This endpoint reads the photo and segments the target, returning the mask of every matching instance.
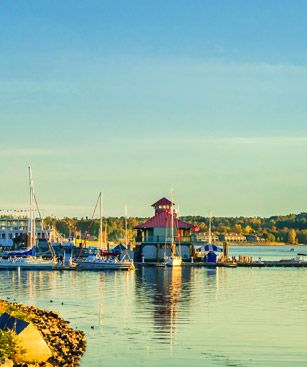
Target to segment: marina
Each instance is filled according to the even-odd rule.
[[[307,159],[307,29],[306,25],[307,1],[282,1],[210,0],[192,1],[19,0],[1,2],[0,113],[0,367],[307,367],[307,361]]]
[[[171,200],[163,197],[150,205],[154,210],[154,216],[134,227],[136,234],[135,241],[132,245],[128,237],[128,227],[127,206],[125,206],[124,226],[125,236],[124,245],[120,243],[110,250],[107,240],[107,230],[103,231],[103,213],[102,193],[99,194],[83,240],[80,242],[79,249],[75,244],[75,238],[72,243],[63,241],[63,237],[59,234],[61,239],[59,256],[56,253],[52,241],[58,233],[51,227],[45,226],[34,190],[34,183],[31,167],[28,167],[29,185],[30,194],[28,215],[14,218],[9,216],[2,218],[0,246],[11,248],[15,246],[15,250],[9,250],[0,254],[0,270],[53,270],[57,271],[76,270],[80,271],[133,270],[137,267],[205,267],[209,268],[222,267],[230,268],[245,267],[307,267],[307,256],[302,247],[294,258],[295,248],[290,248],[288,257],[283,259],[262,259],[257,252],[255,257],[230,254],[230,247],[228,242],[224,241],[221,246],[212,242],[217,239],[212,232],[212,217],[209,211],[209,217],[207,241],[200,240],[197,236],[198,227],[179,218],[179,211],[174,202],[174,193],[171,189]],[[86,253],[87,240],[90,235],[97,209],[99,217],[98,239],[99,247],[95,249],[94,253]],[[39,240],[44,240],[46,251],[39,251]],[[18,248],[20,241],[27,245],[26,249]]]
[[[81,367],[103,365],[114,367],[124,363],[138,367],[146,365],[151,367],[158,366],[162,358],[164,366],[177,366],[182,367],[189,363],[194,366],[223,367],[236,366],[254,367],[258,366],[273,367],[305,366],[307,351],[305,347],[305,332],[307,325],[305,316],[305,291],[307,270],[295,268],[284,269],[276,268],[251,269],[247,268],[200,268],[184,266],[180,268],[141,267],[132,272],[56,272],[32,271],[20,272],[10,271],[0,272],[0,293],[13,300],[44,309],[57,311],[75,328],[84,330],[87,341],[87,350],[81,361]],[[277,247],[277,252],[281,258],[284,250]],[[288,336],[289,330],[293,335],[289,340]],[[267,249],[261,252],[262,257]]]

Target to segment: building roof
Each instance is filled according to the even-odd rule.
[[[14,317],[5,312],[2,315],[0,318],[0,329],[6,331],[14,331],[17,335],[21,333],[29,324],[29,323],[23,320]]]
[[[135,229],[141,229],[152,228],[161,227],[165,228],[171,226],[171,213],[167,211],[161,211],[163,212],[156,213],[156,215],[145,222],[135,227]],[[175,214],[174,217],[174,227],[180,229],[189,229],[194,228],[194,225],[187,223],[176,218]],[[160,205],[164,205],[166,204],[162,204]]]
[[[164,197],[162,198],[150,206],[154,207],[162,205],[172,205],[172,202],[166,198]]]

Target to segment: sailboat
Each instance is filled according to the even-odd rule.
[[[94,211],[92,218],[93,219],[99,201],[100,213],[99,238],[100,251],[95,255],[91,255],[82,261],[80,257],[82,250],[82,248],[80,252],[79,257],[77,261],[79,270],[130,270],[135,268],[132,259],[127,259],[125,255],[120,261],[116,256],[110,256],[110,252],[104,253],[102,245],[102,194],[100,191],[98,198]],[[86,236],[86,238],[89,232],[88,229]]]
[[[0,259],[0,269],[16,269],[18,268],[30,270],[53,270],[55,263],[54,257],[52,260],[45,260],[36,256],[36,233],[35,220],[36,206],[38,210],[36,198],[34,192],[34,183],[33,181],[31,167],[28,167],[29,175],[30,197],[30,202],[28,224],[28,238],[27,249],[24,251],[17,251],[8,253],[9,258],[5,259]]]
[[[174,207],[173,209],[174,201],[174,195],[172,190],[171,197],[172,195],[171,214],[171,256],[166,257],[164,263],[165,266],[172,267],[178,267],[182,266],[182,258],[180,248],[180,243],[179,246],[179,254],[177,254],[176,243],[175,245],[174,238]]]

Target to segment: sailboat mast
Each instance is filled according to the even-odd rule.
[[[107,218],[105,221],[105,243],[107,247],[107,251],[109,251],[108,235],[108,227]]]
[[[28,245],[29,243],[29,248],[32,248],[33,246],[33,231],[34,227],[33,220],[33,190],[32,175],[31,168],[29,165],[28,169],[29,181],[29,229],[29,238]]]
[[[99,234],[100,248],[102,251],[102,195],[101,191],[99,195],[100,207],[100,219]]]
[[[212,224],[211,209],[209,212],[209,222],[208,237],[208,243],[211,244],[212,242]]]
[[[174,207],[173,209],[174,203],[174,193],[172,189],[171,194],[171,202],[172,200],[171,207],[171,245],[172,255],[176,255],[174,240]]]
[[[125,210],[125,243],[127,249],[128,247],[128,230],[127,215],[127,206],[126,204],[124,208]]]
[[[177,233],[179,229],[178,243],[179,241],[178,248],[178,253],[180,257],[181,255],[181,245],[180,243],[181,239],[180,228],[176,228],[176,239],[177,237]],[[179,204],[177,206],[176,217],[179,221],[179,208],[180,208]]]

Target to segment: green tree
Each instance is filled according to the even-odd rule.
[[[307,244],[307,230],[305,229],[303,229],[303,230],[299,232],[298,237],[298,239],[299,243],[303,244]]]
[[[267,240],[270,242],[275,242],[276,240],[275,236],[273,235],[275,234],[269,233],[267,235]]]

